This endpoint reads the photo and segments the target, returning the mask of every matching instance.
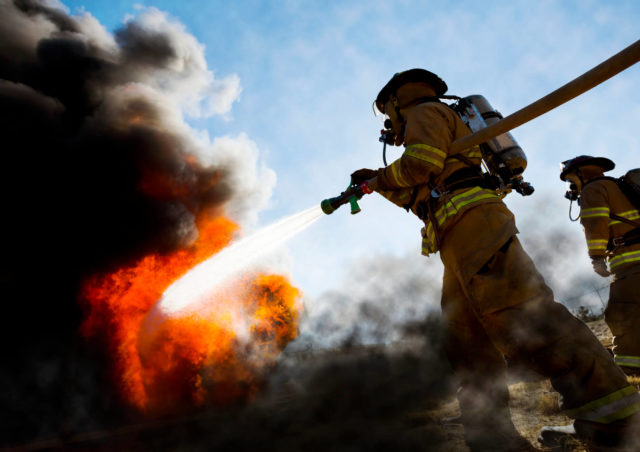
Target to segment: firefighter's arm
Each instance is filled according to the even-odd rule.
[[[593,183],[586,186],[581,195],[581,222],[584,228],[588,249],[589,256],[593,259],[604,259],[609,238],[609,224],[610,214],[609,203],[606,190],[601,184]]]
[[[376,183],[378,189],[387,190],[395,190],[425,184],[434,176],[440,174],[443,170],[448,148],[452,140],[453,134],[452,130],[454,125],[452,119],[442,112],[437,104],[426,103],[417,106],[408,112],[405,133],[405,151],[401,157],[388,166],[379,170]]]

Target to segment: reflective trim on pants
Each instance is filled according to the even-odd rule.
[[[564,414],[571,418],[607,424],[630,416],[636,413],[640,412],[640,395],[634,386],[629,385],[604,397],[592,401],[578,408],[564,411]]]
[[[617,365],[622,366],[629,367],[640,368],[640,356],[633,356],[615,355],[614,359]]]

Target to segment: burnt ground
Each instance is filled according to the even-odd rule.
[[[133,419],[127,424],[114,424],[89,432],[70,432],[58,437],[35,439],[11,450],[172,451],[376,451],[381,450],[466,452],[462,427],[455,424],[443,424],[441,419],[458,414],[450,369],[440,351],[441,334],[437,318],[433,317],[417,329],[420,334],[401,342],[384,347],[349,347],[337,350],[286,352],[272,371],[270,380],[259,397],[248,405],[223,409],[208,407],[194,413],[165,419]],[[535,446],[541,426],[569,424],[570,420],[557,412],[558,394],[552,390],[548,381],[516,369],[512,372],[511,397],[512,416],[517,429]],[[610,332],[601,320],[589,324],[604,344],[609,345],[611,341]],[[584,445],[574,441],[565,445],[564,452],[586,452]]]

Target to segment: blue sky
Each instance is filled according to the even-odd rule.
[[[128,15],[138,15],[141,7],[156,7],[181,22],[205,48],[205,58],[216,79],[237,75],[243,90],[228,114],[189,120],[193,128],[207,130],[212,138],[244,134],[258,147],[261,164],[275,171],[278,180],[267,206],[259,215],[259,226],[317,204],[343,190],[353,169],[382,166],[381,147],[377,140],[382,121],[374,116],[370,105],[382,85],[396,72],[419,66],[436,72],[449,84],[449,93],[459,95],[482,94],[506,116],[554,90],[639,39],[640,3],[636,1],[482,1],[215,1],[195,0],[172,1],[76,0],[63,2],[73,14],[83,8],[113,32]],[[511,193],[506,202],[514,210],[525,247],[535,255],[537,249],[558,248],[546,231],[582,238],[580,226],[567,220],[568,203],[563,197],[565,186],[558,178],[559,162],[578,154],[610,156],[618,165],[613,176],[639,165],[640,145],[637,123],[640,113],[640,65],[636,65],[590,92],[511,132],[530,158],[525,176],[536,188],[536,193],[528,199]],[[406,256],[411,265],[424,265],[425,276],[439,281],[438,256],[415,261],[420,245],[418,220],[382,200],[372,197],[361,200],[361,214],[352,217],[346,209],[323,218],[288,244],[288,263],[295,283],[312,299],[361,281],[342,280],[354,265]],[[585,245],[579,240],[575,252],[541,269],[554,289],[569,295],[555,266],[567,266],[567,272],[590,272]],[[388,149],[388,161],[400,155],[399,148]]]

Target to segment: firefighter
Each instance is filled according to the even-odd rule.
[[[640,213],[628,197],[623,192],[614,178],[605,177],[603,173],[613,169],[616,164],[607,158],[587,156],[583,155],[564,162],[560,178],[570,183],[571,189],[566,196],[572,199],[578,199],[581,207],[580,217],[585,233],[589,254],[595,272],[604,277],[613,274],[607,307],[604,312],[606,322],[614,337],[614,361],[628,373],[636,374],[640,369]]]
[[[471,133],[456,113],[437,98],[446,92],[448,85],[436,75],[423,69],[413,69],[395,75],[380,91],[375,101],[376,108],[391,120],[395,146],[405,146],[402,156],[386,167],[377,170],[361,169],[352,173],[353,183],[361,183],[365,191],[372,190],[416,215],[424,222],[422,245],[423,255],[439,252],[444,268],[441,305],[446,328],[446,352],[461,384],[457,394],[466,441],[472,451],[504,451],[531,450],[532,446],[520,436],[512,423],[508,407],[505,356],[524,362],[539,373],[550,378],[553,386],[563,397],[563,407],[574,419],[577,432],[601,442],[620,442],[640,415],[640,396],[606,350],[583,322],[573,317],[564,306],[554,301],[552,292],[519,242],[514,217],[493,189],[487,187],[480,174],[481,152],[476,146],[454,154],[449,149],[452,142]]]

